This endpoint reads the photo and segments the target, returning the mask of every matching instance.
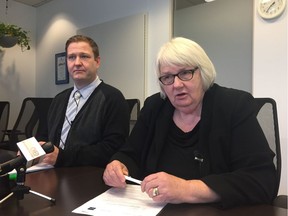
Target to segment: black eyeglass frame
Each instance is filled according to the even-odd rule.
[[[160,82],[164,85],[172,85],[174,83],[176,75],[181,81],[188,81],[192,79],[196,70],[200,68],[198,66],[193,69],[189,70],[185,70],[178,72],[180,73],[174,74],[169,74],[161,76],[158,78]],[[163,80],[161,80],[165,77],[167,77],[168,76],[173,76],[173,81],[172,79],[171,83],[163,83]],[[191,76],[192,74],[191,78],[188,79],[184,79],[179,76],[180,75],[184,73],[188,73],[186,72],[190,72]]]

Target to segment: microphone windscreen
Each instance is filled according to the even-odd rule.
[[[54,151],[54,146],[51,142],[47,142],[43,144],[42,147],[45,152],[46,153],[50,153]]]

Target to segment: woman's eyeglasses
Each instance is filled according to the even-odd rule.
[[[173,84],[176,76],[181,80],[183,81],[187,81],[192,79],[195,72],[198,68],[197,66],[196,68],[189,70],[180,71],[179,73],[175,74],[170,74],[164,75],[160,77],[159,76],[159,81],[164,85],[169,85]]]

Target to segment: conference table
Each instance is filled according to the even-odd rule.
[[[34,191],[56,199],[56,203],[54,204],[44,198],[31,193],[25,194],[23,199],[18,200],[16,196],[12,196],[0,204],[0,215],[7,216],[33,216],[39,215],[44,216],[56,216],[79,215],[71,212],[76,208],[106,191],[109,187],[105,185],[102,179],[103,169],[95,167],[75,167],[71,168],[55,168],[26,174],[25,185],[29,187]],[[233,216],[287,216],[287,209],[280,208],[267,205],[245,206],[224,210],[214,205],[194,204],[168,204],[160,211],[159,216]]]

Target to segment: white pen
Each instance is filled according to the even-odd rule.
[[[57,202],[56,201],[56,200],[47,196],[31,190],[28,191],[33,194],[34,194],[49,200],[53,203]]]
[[[139,180],[131,177],[132,176],[128,176],[124,175],[126,180],[133,182],[137,184],[141,185],[142,181]]]

